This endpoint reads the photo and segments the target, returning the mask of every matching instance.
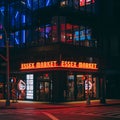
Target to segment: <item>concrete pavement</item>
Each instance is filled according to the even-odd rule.
[[[0,109],[56,109],[60,108],[73,107],[88,107],[103,106],[107,106],[116,105],[120,105],[120,99],[106,99],[106,104],[102,104],[101,105],[100,100],[91,100],[89,105],[85,102],[87,101],[82,101],[66,102],[53,104],[48,102],[44,102],[28,101],[22,101],[18,100],[18,102],[13,102],[11,99],[10,103],[10,106],[6,106],[6,100],[0,100]]]

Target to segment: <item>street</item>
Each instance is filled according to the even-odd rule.
[[[119,120],[120,118],[120,105],[114,105],[112,106],[85,106],[87,107],[79,106],[73,106],[69,107],[53,108],[34,108],[28,107],[22,108],[4,109],[0,109],[0,120],[33,120]]]

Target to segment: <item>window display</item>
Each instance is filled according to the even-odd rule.
[[[73,100],[74,98],[74,75],[70,74],[69,76],[68,74],[68,81],[67,85],[68,83],[67,88],[68,86],[67,91],[67,97],[69,100]]]
[[[75,31],[74,41],[75,40],[77,41],[82,40],[80,41],[85,40],[91,40],[91,29],[87,29],[85,30],[84,28],[83,30],[77,31]]]
[[[96,98],[96,92],[97,94],[96,87],[96,77],[91,76],[93,75],[88,75],[78,74],[77,73],[76,78],[75,80],[75,76],[74,74],[70,74],[69,76],[68,74],[67,84],[67,88],[65,92],[68,92],[64,94],[65,98],[67,98],[67,100],[83,100],[87,98],[89,92],[90,98],[94,99],[92,98]]]
[[[26,77],[27,86],[26,84],[27,91],[26,92],[26,98],[29,99],[33,99],[33,90],[34,90],[33,86],[34,86],[33,81],[34,77],[33,74],[27,74]]]
[[[25,99],[26,97],[26,85],[25,81],[20,79],[18,82],[18,99]]]
[[[77,99],[78,99],[82,100],[84,97],[84,83],[83,76],[85,75],[77,75],[77,86],[78,92]]]

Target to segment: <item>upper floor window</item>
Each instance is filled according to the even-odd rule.
[[[95,1],[96,0],[63,0],[60,2],[60,6],[63,7],[72,7],[73,8],[83,10],[81,11],[95,12],[94,8],[95,10],[95,3],[94,5]]]
[[[84,26],[73,25],[68,23],[66,24],[61,24],[61,35],[60,39],[61,37],[61,42],[69,44],[80,45],[78,46],[93,47],[97,47],[97,41],[94,35],[93,36],[93,32],[92,28]]]
[[[95,3],[95,0],[80,0],[80,6],[90,5],[91,4]]]

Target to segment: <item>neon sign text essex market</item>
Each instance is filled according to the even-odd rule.
[[[59,67],[64,68],[70,68],[85,69],[96,69],[97,71],[98,67],[97,69],[97,64],[95,63],[79,62],[71,61],[61,61],[59,65],[57,62],[58,61],[44,61],[42,62],[25,63],[21,63],[21,68],[20,69],[22,70],[33,69],[48,68],[53,68],[57,67],[61,68]]]

